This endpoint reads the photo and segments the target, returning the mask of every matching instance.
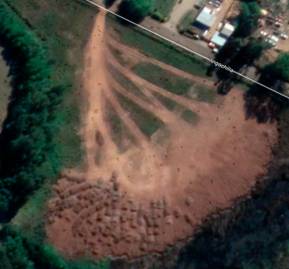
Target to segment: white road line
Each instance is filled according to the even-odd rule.
[[[199,53],[188,48],[179,43],[174,41],[159,34],[145,27],[126,18],[108,9],[101,5],[96,3],[92,0],[80,0],[86,2],[103,10],[139,28],[149,33],[178,47],[203,59],[211,63],[220,68],[226,69],[227,71],[235,74],[247,80],[265,88],[270,91],[279,95],[289,100],[289,96],[288,96],[273,89],[255,80],[236,71],[231,68],[220,63]]]

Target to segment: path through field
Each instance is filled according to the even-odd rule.
[[[61,178],[54,187],[55,195],[48,206],[47,234],[49,239],[59,250],[70,256],[93,255],[98,258],[109,256],[134,258],[149,253],[163,252],[167,247],[192,236],[199,224],[211,213],[231,206],[235,199],[247,194],[255,183],[258,177],[266,173],[266,168],[271,159],[271,150],[277,139],[276,123],[258,124],[254,119],[245,119],[243,93],[235,89],[226,96],[218,96],[213,104],[183,95],[177,94],[138,75],[132,70],[134,65],[145,62],[152,64],[178,77],[188,79],[194,85],[202,83],[211,91],[215,91],[213,83],[206,81],[143,55],[141,52],[123,45],[106,31],[105,13],[99,12],[85,52],[85,65],[83,79],[83,91],[85,100],[83,110],[83,127],[81,131],[86,157],[86,166],[84,171],[64,171]],[[118,50],[125,59],[125,64],[114,54],[112,47]]]

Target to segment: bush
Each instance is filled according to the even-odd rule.
[[[120,14],[126,18],[136,22],[141,22],[145,17],[149,15],[152,9],[153,5],[153,4],[152,0],[123,0],[121,4],[119,10]]]

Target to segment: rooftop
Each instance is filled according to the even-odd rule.
[[[218,46],[219,47],[220,47],[224,46],[227,41],[227,38],[226,38],[221,35],[220,36],[220,32],[215,32],[215,33],[212,38],[211,41],[212,42]]]
[[[233,33],[235,31],[235,27],[231,24],[229,23],[225,23],[221,31],[221,34],[226,37],[230,37]]]
[[[209,28],[212,26],[215,20],[215,15],[214,10],[208,7],[204,7],[203,9],[197,17],[196,20],[196,22],[205,26]]]

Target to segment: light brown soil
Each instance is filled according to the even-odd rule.
[[[233,90],[225,97],[219,97],[215,104],[194,101],[171,93],[137,76],[128,68],[121,65],[107,49],[105,31],[105,14],[101,13],[96,17],[95,25],[86,51],[84,77],[84,93],[88,102],[84,112],[82,133],[86,154],[87,167],[84,172],[66,170],[54,188],[55,196],[48,204],[47,234],[50,241],[60,250],[68,256],[93,255],[98,258],[110,255],[117,257],[125,256],[131,258],[154,252],[162,252],[168,246],[192,236],[197,226],[211,213],[231,206],[234,200],[248,193],[258,178],[266,172],[266,167],[271,158],[271,149],[277,140],[277,129],[274,123],[258,124],[254,119],[245,119],[243,95],[241,91]],[[165,127],[160,129],[149,138],[141,131],[137,123],[133,121],[131,115],[119,102],[116,92],[125,96],[141,107],[154,114],[164,123]],[[111,137],[113,131],[106,120],[105,114],[107,102],[110,103],[126,128],[137,143],[129,143],[126,151],[120,152]],[[154,96],[154,91],[197,113],[201,119],[194,125],[188,124],[175,113],[166,109]],[[120,72],[137,85],[142,93],[148,97],[147,101],[127,91],[125,85],[120,85],[110,73],[108,68],[111,64]],[[120,45],[119,49],[131,56],[135,53],[132,49]],[[166,65],[164,68],[173,72],[182,72]],[[138,60],[145,60],[146,56],[138,55]],[[194,76],[186,75],[194,81]],[[154,64],[163,65],[155,61]]]

